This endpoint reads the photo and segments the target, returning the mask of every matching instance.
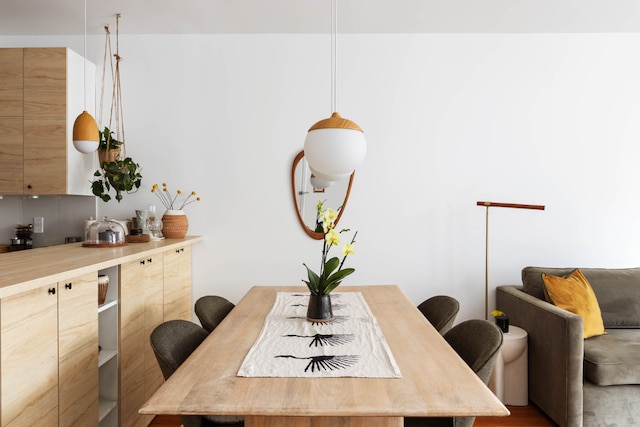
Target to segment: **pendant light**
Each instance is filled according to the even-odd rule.
[[[84,0],[84,41],[83,64],[83,83],[84,105],[84,110],[75,120],[73,128],[73,142],[75,149],[83,153],[91,153],[96,151],[99,146],[99,133],[96,121],[86,110],[86,50],[86,42],[87,36],[86,32],[87,12],[86,0]]]
[[[332,186],[335,183],[332,181],[326,181],[318,178],[314,175],[312,174],[310,178],[310,182],[313,188],[316,189],[326,189]]]
[[[336,111],[336,61],[337,39],[337,0],[332,0],[332,44],[331,48],[332,54],[332,113],[331,117],[318,121],[309,130],[304,143],[304,155],[314,176],[320,180],[327,181],[337,181],[348,178],[363,161],[366,153],[366,140],[362,129],[354,122],[342,117]]]

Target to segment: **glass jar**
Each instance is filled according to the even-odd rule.
[[[110,220],[105,216],[101,221],[97,221],[90,224],[87,230],[83,246],[103,247],[110,246],[123,246],[127,244],[125,240],[125,231],[123,227],[118,221]]]

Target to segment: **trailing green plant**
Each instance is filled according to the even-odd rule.
[[[123,143],[115,138],[115,133],[105,126],[103,131],[99,130],[99,150],[105,151],[111,149],[119,148]]]
[[[92,193],[106,202],[112,199],[109,193],[112,189],[116,192],[115,199],[119,202],[123,199],[122,193],[130,194],[136,192],[140,187],[142,178],[140,165],[134,162],[129,156],[124,159],[120,159],[109,162],[103,162],[102,168],[94,172],[95,179],[91,182]]]

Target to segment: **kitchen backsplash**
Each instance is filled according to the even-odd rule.
[[[34,223],[34,217],[43,217],[43,233],[32,233],[33,247],[40,247],[64,244],[67,237],[83,237],[84,229],[84,221],[90,217],[96,218],[97,210],[96,198],[92,196],[41,196],[34,198],[27,196],[4,196],[0,200],[0,245],[10,245],[10,239],[15,236],[15,226],[20,225],[26,225]]]

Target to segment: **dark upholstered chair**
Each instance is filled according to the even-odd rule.
[[[503,341],[502,331],[491,321],[474,319],[460,323],[444,334],[444,338],[467,364],[480,378],[486,385],[488,382]],[[418,418],[406,417],[404,423],[405,427],[434,427],[439,426],[472,427],[476,417],[436,418]]]
[[[459,310],[459,302],[454,298],[449,296],[439,295],[430,298],[421,303],[418,308],[434,327],[443,335],[451,328]]]
[[[223,297],[212,295],[208,295],[198,299],[195,304],[195,312],[204,329],[211,333],[218,325],[235,306],[235,305]]]
[[[184,320],[171,320],[158,325],[150,335],[151,346],[166,381],[175,371],[208,336],[208,332],[197,324]],[[186,427],[243,426],[244,424],[242,417],[220,416],[207,417],[199,416],[180,416],[182,424]]]

